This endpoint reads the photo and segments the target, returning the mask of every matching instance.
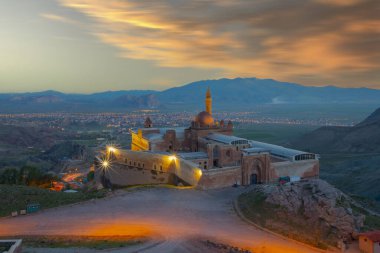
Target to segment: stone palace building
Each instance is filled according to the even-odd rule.
[[[231,186],[235,184],[242,185],[277,182],[282,177],[299,178],[319,177],[319,160],[316,154],[291,149],[280,146],[237,137],[233,135],[233,122],[217,121],[212,117],[212,99],[210,89],[207,89],[205,101],[205,111],[200,112],[194,119],[189,127],[177,128],[155,128],[154,123],[148,116],[143,128],[129,130],[132,138],[131,150],[118,150],[106,151],[102,154],[110,164],[110,168],[106,168],[98,161],[95,167],[97,178],[113,185],[123,185],[163,183],[189,185],[204,189]]]

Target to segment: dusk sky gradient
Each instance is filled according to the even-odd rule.
[[[361,87],[380,88],[380,1],[376,0],[233,0],[151,0],[147,1],[117,0],[0,0],[0,92],[38,91],[52,89],[65,92],[92,92],[108,90],[149,89],[160,90],[198,80],[223,78],[246,77],[271,78],[282,81],[295,82],[306,85],[335,85],[343,87]]]

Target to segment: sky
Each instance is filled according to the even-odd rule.
[[[0,92],[17,92],[51,90],[78,93],[87,93],[110,90],[149,89],[161,90],[199,80],[224,78],[247,77],[267,78],[315,86],[334,85],[342,87],[366,87],[380,89],[380,1],[374,0],[165,0],[0,0]]]

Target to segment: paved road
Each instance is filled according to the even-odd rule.
[[[233,199],[239,194],[241,190],[232,188],[221,190],[203,191],[191,189],[184,190],[161,188],[153,188],[151,189],[143,189],[120,193],[116,196],[75,205],[46,210],[36,214],[14,218],[0,219],[0,235],[126,235],[146,235],[156,238],[164,238],[164,242],[152,248],[140,252],[176,252],[179,243],[195,236],[207,239],[214,239],[230,245],[248,248],[257,252],[263,253],[280,252],[284,253],[291,252],[313,253],[318,251],[277,237],[257,229],[241,220],[234,212],[231,204]]]

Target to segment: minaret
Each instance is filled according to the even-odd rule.
[[[212,101],[210,89],[209,87],[206,94],[205,104],[206,108],[206,112],[208,112],[211,116],[212,114]]]

